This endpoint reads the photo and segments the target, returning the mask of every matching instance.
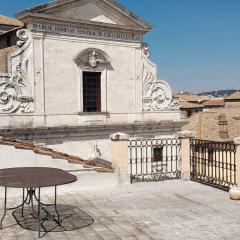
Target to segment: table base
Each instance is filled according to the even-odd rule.
[[[24,217],[24,210],[25,206],[31,206],[32,213],[31,214],[33,218],[37,221],[38,221],[38,237],[40,238],[44,236],[48,233],[52,231],[52,230],[47,229],[44,225],[45,222],[50,221],[54,221],[58,228],[59,227],[63,227],[61,223],[60,215],[57,208],[57,186],[55,186],[55,193],[54,204],[45,204],[41,202],[41,188],[37,188],[39,190],[37,191],[36,192],[36,188],[27,188],[28,189],[23,188],[23,194],[22,203],[16,207],[8,208],[7,207],[7,187],[5,187],[4,211],[4,212],[0,222],[0,231],[2,228],[4,219],[8,210],[12,210],[14,218],[17,220],[14,214],[15,213],[17,209],[21,209],[21,217]],[[53,206],[54,210],[55,210],[54,213],[47,210],[47,206]],[[37,206],[34,205],[34,202],[37,202]],[[25,189],[26,191],[26,197],[25,194]]]

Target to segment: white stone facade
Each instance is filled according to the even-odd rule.
[[[167,82],[158,80],[157,75],[157,66],[149,60],[149,46],[143,42],[144,34],[151,30],[151,26],[113,0],[59,0],[27,10],[17,14],[17,18],[25,23],[25,28],[18,31],[19,49],[8,57],[8,73],[0,73],[0,135],[18,138],[35,142],[70,154],[74,154],[86,159],[95,156],[111,161],[110,134],[120,131],[127,133],[132,137],[138,136],[153,137],[157,135],[166,135],[170,136],[179,131],[181,127],[179,105],[173,98],[171,89]],[[83,72],[90,72],[101,73],[101,102],[101,111],[93,112],[84,112],[83,89]]]
[[[18,43],[20,49],[9,57],[9,71],[10,77],[1,77],[0,94],[0,127],[39,127],[72,126],[96,124],[139,123],[143,122],[176,121],[180,121],[180,114],[178,110],[178,102],[172,99],[171,89],[166,82],[157,80],[156,65],[151,62],[148,57],[148,46],[142,43],[142,38],[145,32],[149,31],[151,27],[139,18],[131,16],[125,17],[129,13],[113,1],[90,1],[77,0],[73,1],[56,1],[39,10],[34,8],[21,13],[16,16],[25,23],[27,29],[19,30],[18,35],[20,39]],[[83,112],[83,96],[82,77],[84,71],[95,72],[101,72],[101,112],[91,113]],[[93,53],[92,60],[88,57]]]

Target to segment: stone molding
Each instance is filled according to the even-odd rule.
[[[113,24],[109,23],[104,23],[84,20],[78,19],[64,19],[70,21],[78,21],[85,25],[87,24],[96,25],[94,26],[100,25],[101,27],[116,28],[128,29],[145,32],[149,31],[152,27],[151,25],[139,17],[135,15],[127,9],[113,0],[89,0],[93,3],[106,11],[109,15],[113,14],[119,16],[117,17],[123,19],[126,25]],[[17,14],[16,13],[17,18],[24,22],[24,23],[28,23],[32,21],[31,19],[39,17],[39,18],[53,20],[57,20],[61,21],[61,18],[54,16],[54,12],[62,11],[67,8],[73,8],[77,7],[82,4],[90,2],[85,0],[60,0],[52,2],[46,4],[34,7],[30,9],[25,10]]]
[[[113,141],[128,141],[130,137],[129,136],[129,135],[124,133],[118,132],[119,133],[115,133],[111,135],[110,134],[110,139]]]
[[[182,131],[180,132],[176,135],[180,138],[184,139],[189,138],[189,139],[194,138],[195,138],[195,134],[192,132],[186,131]]]
[[[92,137],[99,138],[109,138],[110,135],[116,133],[116,129],[127,134],[132,137],[140,136],[153,137],[163,134],[166,135],[171,135],[175,132],[180,131],[185,122],[178,122],[162,121],[161,124],[156,123],[142,124],[119,124],[87,126],[58,127],[38,127],[32,128],[28,127],[16,128],[6,128],[0,129],[0,135],[6,137],[12,137],[26,140],[41,139],[53,139],[54,143],[60,137],[65,138],[66,136],[74,138],[84,137],[82,138],[86,139],[87,138],[91,139]]]
[[[236,145],[240,145],[240,137],[234,139],[234,144]]]

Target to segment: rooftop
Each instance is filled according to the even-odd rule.
[[[197,103],[185,102],[180,102],[180,109],[195,109],[204,108],[204,105],[202,104]]]
[[[137,240],[172,240],[176,239],[183,240],[211,240],[236,239],[240,234],[239,221],[240,223],[240,201],[230,201],[228,193],[220,190],[193,182],[179,181],[170,181],[151,183],[143,183],[123,186],[120,188],[90,191],[71,192],[59,196],[58,201],[60,203],[78,207],[94,219],[94,223],[87,227],[78,230],[65,232],[51,232],[42,239],[51,240],[77,240],[81,239],[88,240]],[[29,239],[27,240],[36,239],[37,233],[23,229],[17,225],[13,217],[9,214],[5,223],[5,228],[1,232],[1,239]],[[9,204],[14,204],[19,199],[14,197],[10,199]],[[51,200],[53,196],[45,195],[43,200]],[[0,204],[1,209],[4,205]]]
[[[207,100],[203,102],[203,104],[205,107],[212,106],[224,106],[225,105],[224,100],[225,99],[209,99],[211,100]]]
[[[240,107],[235,107],[237,108],[217,108],[205,112],[201,112],[197,113],[190,118],[189,119],[188,123],[183,127],[183,130],[194,132],[197,138],[215,141],[233,141],[233,139],[240,136],[240,130],[239,126],[240,122]],[[229,138],[221,138],[219,134],[219,116],[223,116],[223,115],[226,117],[228,134],[229,134]]]
[[[1,15],[0,16],[0,25],[4,25],[16,27],[23,27],[24,25],[24,23],[16,19]]]
[[[180,99],[181,100],[193,102],[199,102],[201,101],[201,97],[198,96],[190,93],[175,93],[174,96],[175,97]]]
[[[238,91],[230,95],[225,98],[227,100],[240,100],[240,91]]]

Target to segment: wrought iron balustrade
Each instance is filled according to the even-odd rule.
[[[169,138],[167,139],[136,139],[130,140],[128,145],[129,153],[131,183],[132,182],[157,181],[170,179],[174,179],[181,178],[180,165],[179,167],[180,160],[180,156],[181,140],[176,138]]]
[[[211,186],[225,190],[229,190],[230,187],[236,185],[236,148],[233,142],[218,142],[203,140],[196,139],[192,139],[190,146],[191,174],[191,180],[206,184]]]

